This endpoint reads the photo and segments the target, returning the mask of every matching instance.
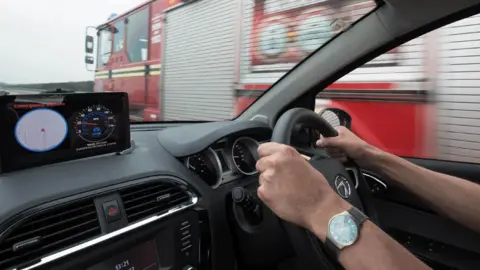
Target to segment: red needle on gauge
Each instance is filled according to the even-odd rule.
[[[76,124],[81,125],[95,126],[99,126],[98,125],[97,123],[83,122],[79,122]]]

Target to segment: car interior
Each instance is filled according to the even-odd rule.
[[[173,270],[222,269],[342,269],[326,253],[321,242],[305,229],[279,219],[257,198],[258,179],[255,164],[258,159],[257,147],[269,141],[291,145],[304,155],[311,157],[311,165],[324,174],[333,188],[335,175],[344,175],[355,188],[349,202],[365,212],[378,226],[434,269],[477,269],[480,262],[480,234],[438,215],[417,198],[396,187],[389,186],[387,180],[352,163],[342,164],[314,145],[319,134],[329,137],[338,135],[328,118],[314,112],[315,96],[330,84],[361,65],[403,43],[430,31],[480,12],[480,1],[470,0],[443,1],[427,0],[380,0],[378,7],[313,53],[276,83],[243,113],[234,120],[221,122],[128,124],[127,117],[123,141],[127,148],[105,154],[101,152],[89,157],[80,156],[72,160],[58,159],[41,166],[34,166],[0,174],[0,269],[169,269]],[[436,160],[406,158],[419,166],[479,183],[480,165]],[[333,113],[341,125],[348,127],[356,120],[343,111],[335,108],[325,108],[324,112]]]

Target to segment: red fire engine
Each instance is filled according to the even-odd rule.
[[[164,121],[221,120],[230,119],[248,107],[254,100],[300,61],[345,27],[375,8],[375,2],[370,0],[262,0],[242,1],[220,0],[156,0],[147,2],[110,20],[97,28],[96,49],[95,92],[121,91],[129,93],[132,121]],[[448,44],[460,36],[440,35],[438,31],[460,31],[480,22],[476,16],[468,21],[427,34],[373,60],[340,79],[318,95],[317,102],[319,107],[327,105],[338,107],[348,112],[354,118],[352,129],[364,139],[377,146],[399,155],[416,157],[439,156],[448,159],[451,153],[438,153],[437,141],[450,139],[447,135],[437,139],[438,127],[430,124],[431,118],[441,112],[431,102],[431,98],[445,81],[437,70],[438,62],[448,52],[438,48],[439,44]],[[460,56],[458,51],[448,58],[454,61]],[[463,36],[461,41],[469,42],[469,37]]]

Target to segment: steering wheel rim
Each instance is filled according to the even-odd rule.
[[[285,221],[281,220],[283,226],[290,239],[293,246],[296,251],[298,256],[302,257],[303,269],[318,269],[318,264],[322,265],[328,269],[334,269],[339,267],[339,264],[330,258],[325,251],[321,242],[312,233],[305,229]],[[338,136],[338,132],[323,118],[318,114],[310,110],[303,108],[293,108],[284,113],[279,119],[276,124],[273,131],[271,141],[284,144],[290,145],[292,133],[297,125],[305,125],[314,128],[318,131],[325,137],[333,137]],[[350,162],[356,172],[358,184],[358,189],[354,188],[351,197],[339,195],[358,209],[366,211],[373,222],[377,224],[377,219],[370,190],[364,177],[359,168],[351,159]],[[324,175],[327,180],[334,191],[339,192],[336,182],[337,177],[344,176],[351,185],[352,181],[344,166],[341,162],[330,157],[323,157],[319,159],[312,158],[309,163]]]

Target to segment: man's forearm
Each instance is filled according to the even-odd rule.
[[[389,183],[402,187],[423,200],[430,205],[433,210],[440,214],[448,217],[476,231],[480,231],[480,215],[474,214],[478,212],[477,208],[480,203],[480,185],[455,177],[439,173],[423,168],[394,155],[389,154],[377,149],[369,149],[369,157],[372,170],[388,178]]]
[[[367,220],[360,228],[359,237],[357,241],[354,245],[347,247],[340,251],[339,261],[345,269],[365,270],[378,269],[414,269],[416,270],[429,269],[425,264],[371,222]],[[342,200],[341,202],[337,201],[332,203],[324,208],[319,210],[320,212],[313,215],[309,223],[311,224],[309,230],[313,232],[322,242],[325,242],[328,225],[328,218],[334,215],[350,208],[349,204]]]
[[[339,260],[345,269],[367,270],[372,269],[414,269],[418,270],[427,269],[431,269],[422,262],[405,248],[381,230],[370,221],[366,221],[363,225],[360,232],[358,241],[352,246],[346,248],[340,252]]]

